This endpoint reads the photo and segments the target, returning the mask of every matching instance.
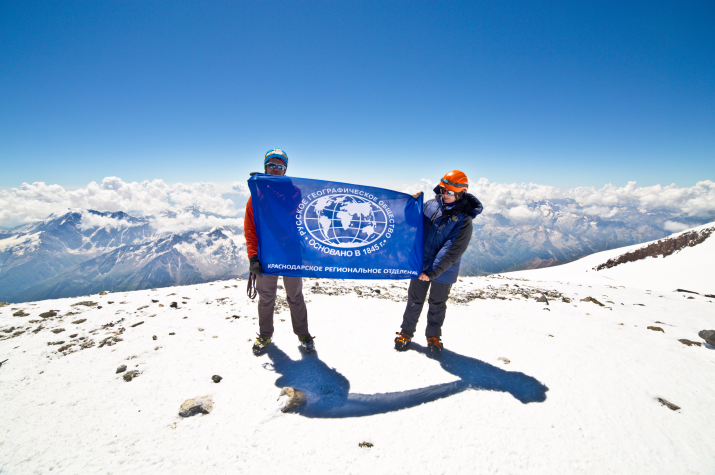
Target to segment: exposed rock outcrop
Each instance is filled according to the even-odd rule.
[[[621,264],[632,262],[649,257],[666,257],[687,247],[693,247],[703,242],[715,231],[715,227],[701,230],[700,232],[694,231],[684,233],[676,237],[661,240],[639,249],[624,254],[614,259],[610,259],[604,263],[593,268],[597,271],[614,267]]]

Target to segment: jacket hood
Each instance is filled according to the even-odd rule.
[[[449,211],[454,214],[461,212],[463,212],[473,219],[483,211],[483,207],[480,201],[473,195],[469,193],[465,193],[463,198],[456,202],[454,207]],[[444,204],[439,197],[438,193],[437,193],[439,186],[436,186],[433,190],[437,196],[437,200],[444,211]]]
[[[464,212],[470,216],[473,219],[482,212],[483,208],[482,204],[476,197],[466,192],[463,199],[466,203],[462,210]]]

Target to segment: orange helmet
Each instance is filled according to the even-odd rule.
[[[466,175],[462,172],[458,170],[453,170],[444,175],[444,176],[440,181],[439,186],[457,193],[464,192],[468,189],[468,179]]]

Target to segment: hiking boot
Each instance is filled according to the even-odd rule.
[[[311,353],[315,351],[314,341],[314,337],[309,335],[303,335],[298,337],[301,345],[301,350],[305,353]]]
[[[260,356],[264,352],[266,347],[271,343],[271,337],[264,337],[259,335],[255,341],[252,348],[254,356]]]
[[[395,347],[394,345],[395,350],[400,351],[406,351],[409,344],[410,344],[412,337],[404,332],[396,332],[397,336],[394,341],[395,341]]]
[[[427,339],[428,345],[428,349],[431,357],[435,358],[440,356],[442,352],[443,348],[443,344],[440,340],[440,337],[428,337]]]

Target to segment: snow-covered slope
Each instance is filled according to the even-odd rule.
[[[645,289],[668,291],[680,288],[706,294],[715,294],[715,231],[715,223],[711,223],[673,234],[667,239],[674,239],[683,234],[709,232],[714,233],[696,246],[685,248],[665,257],[648,257],[632,262],[623,263],[613,267],[596,271],[596,267],[629,252],[644,248],[655,241],[593,254],[571,263],[560,266],[535,271],[524,271],[505,274],[511,277],[518,277],[557,280],[569,280],[575,282],[620,285]]]
[[[711,474],[715,472],[715,434],[711,429],[715,405],[715,349],[698,337],[699,330],[714,329],[715,298],[611,281],[582,282],[587,269],[601,263],[600,257],[587,267],[581,263],[500,276],[463,278],[454,286],[443,331],[445,351],[440,360],[427,359],[424,339],[419,335],[408,352],[393,351],[394,332],[398,330],[406,298],[407,281],[304,281],[311,332],[316,335],[317,354],[300,355],[283,293],[279,293],[274,346],[262,357],[253,357],[250,347],[257,330],[256,303],[245,297],[245,281],[238,280],[11,305],[0,309],[0,384],[0,474],[61,473],[191,474],[195,473],[518,474]],[[702,272],[714,250],[707,242],[653,263],[679,262],[693,273]],[[212,413],[183,419],[177,415],[183,400],[209,395],[214,401]],[[284,414],[276,401],[283,385],[305,391],[307,404]],[[141,373],[127,383],[116,369],[121,365]],[[672,277],[673,288],[688,288],[676,275]],[[695,253],[693,259],[676,261],[688,251]],[[671,411],[658,398],[680,407]],[[417,334],[423,334],[424,313]],[[545,294],[549,303],[535,301]],[[216,385],[213,374],[224,378]]]

